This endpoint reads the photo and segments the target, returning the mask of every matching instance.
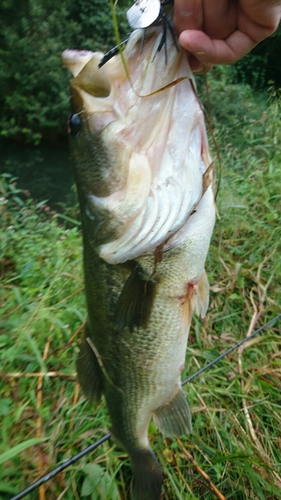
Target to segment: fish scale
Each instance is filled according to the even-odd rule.
[[[132,500],[161,500],[162,469],[149,445],[148,427],[152,417],[162,433],[168,436],[177,436],[191,432],[191,412],[179,378],[184,365],[189,329],[193,311],[204,317],[208,306],[209,286],[204,268],[215,219],[215,208],[212,183],[204,180],[205,171],[212,181],[211,159],[208,148],[203,114],[195,92],[195,87],[185,53],[179,52],[170,34],[166,40],[168,57],[166,66],[165,53],[157,52],[162,35],[161,26],[148,28],[144,50],[140,52],[142,33],[139,29],[132,34],[123,53],[131,77],[128,81],[120,55],[113,56],[100,70],[98,64],[103,54],[65,50],[63,60],[74,76],[71,82],[72,102],[75,119],[70,142],[82,218],[85,281],[88,315],[87,325],[77,364],[78,376],[85,394],[97,403],[104,393],[112,425],[112,433],[118,444],[129,453],[133,470]]]

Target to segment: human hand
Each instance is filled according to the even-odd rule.
[[[197,73],[203,73],[211,69],[214,64],[232,64],[248,53],[261,41],[269,36],[277,29],[281,16],[281,0],[174,0],[174,22],[175,30],[180,34],[179,39],[180,45],[189,52],[189,61],[192,70]]]

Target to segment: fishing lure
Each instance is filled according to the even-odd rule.
[[[166,48],[167,30],[171,33],[172,39],[179,52],[178,44],[171,23],[165,12],[165,7],[169,5],[173,5],[174,1],[172,0],[136,0],[131,8],[126,13],[129,24],[134,29],[143,29],[143,35],[141,45],[141,53],[145,41],[146,29],[152,25],[161,22],[163,26],[163,34],[154,56],[165,46],[165,60],[167,64],[167,46]],[[101,60],[99,64],[99,68],[101,67],[113,57],[124,49],[129,39],[129,37],[108,51]]]

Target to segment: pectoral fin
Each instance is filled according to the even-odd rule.
[[[122,333],[126,327],[131,331],[133,331],[134,327],[140,328],[146,326],[151,313],[155,292],[156,283],[152,280],[146,280],[141,277],[141,268],[137,265],[126,282],[120,295],[116,308],[116,324],[119,332]]]
[[[90,337],[90,332],[88,327],[86,324],[85,331],[85,338],[81,346],[77,361],[77,370],[79,383],[80,383],[84,393],[90,399],[96,404],[98,404],[101,398],[102,390],[102,372],[95,354],[86,340],[87,337]]]
[[[157,411],[153,413],[153,417],[155,424],[162,433],[168,436],[179,436],[193,432],[192,431],[191,411],[187,400],[185,394],[180,387],[174,396],[167,404],[160,407]]]

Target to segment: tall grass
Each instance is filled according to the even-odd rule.
[[[36,204],[18,192],[15,179],[3,176],[1,188],[1,329],[0,333],[1,391],[0,498],[8,499],[43,474],[108,432],[110,423],[104,403],[96,408],[86,401],[78,387],[75,376],[75,362],[81,330],[85,319],[80,228],[78,223],[64,225],[62,219],[49,211],[46,203]],[[280,240],[281,236],[280,216],[281,212],[281,128],[280,99],[272,94],[270,102],[256,100],[248,87],[229,84],[223,70],[209,82],[214,133],[219,146],[222,164],[221,183],[217,201],[219,215],[206,265],[211,285],[211,300],[208,315],[204,321],[194,318],[189,341],[184,378],[189,375],[280,312],[281,280]],[[163,467],[164,475],[163,499],[203,499],[222,498],[242,500],[275,500],[281,498],[281,354],[280,322],[233,353],[185,387],[193,412],[194,434],[180,440],[164,439],[151,424],[150,441]],[[131,471],[127,456],[115,446],[114,441],[109,441],[30,495],[29,499],[129,499]],[[207,474],[218,491],[214,491],[199,469]],[[200,468],[195,467],[185,451],[192,455]]]

